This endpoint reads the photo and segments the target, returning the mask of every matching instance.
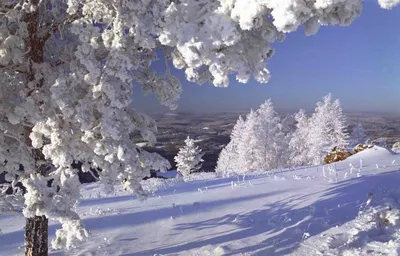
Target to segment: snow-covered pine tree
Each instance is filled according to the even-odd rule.
[[[309,132],[309,119],[306,114],[305,110],[301,109],[298,113],[295,114],[296,127],[293,133],[289,143],[290,160],[289,165],[296,166],[300,166],[307,165],[312,163],[312,159],[309,159],[308,154],[308,150],[309,150],[308,146]]]
[[[200,151],[202,151],[197,145],[196,147],[194,140],[189,137],[188,136],[184,142],[186,144],[181,148],[180,148],[178,153],[177,154],[174,159],[176,163],[177,169],[181,174],[185,177],[189,176],[191,173],[199,171],[201,168],[201,162],[203,162],[202,156],[205,154]]]
[[[282,126],[280,118],[273,108],[273,104],[269,98],[261,105],[257,111],[257,118],[252,140],[254,140],[253,150],[254,150],[255,157],[252,168],[255,170],[268,170],[275,169],[279,167],[285,167],[286,163],[282,162],[287,146],[286,138],[282,130]]]
[[[329,131],[330,131],[329,135],[333,145],[339,147],[337,148],[345,149],[348,144],[349,136],[347,130],[347,126],[348,128],[346,117],[343,112],[340,101],[339,99],[335,99],[332,105],[332,110],[330,113],[330,123],[329,123],[331,126]]]
[[[281,131],[283,135],[283,140],[282,138],[281,145],[280,162],[278,168],[284,168],[292,166],[291,159],[290,142],[292,138],[296,124],[295,115],[291,114],[287,115],[286,115],[281,118]]]
[[[80,196],[77,172],[69,167],[74,160],[85,162],[84,170],[90,171],[89,165],[101,168],[100,179],[107,191],[111,191],[114,184],[122,182],[143,199],[144,193],[139,182],[152,169],[165,169],[169,164],[157,155],[149,153],[139,148],[129,139],[131,134],[139,131],[144,138],[154,142],[156,129],[155,123],[145,115],[131,109],[133,84],[139,84],[145,92],[155,94],[161,103],[174,108],[182,90],[179,81],[171,75],[169,67],[171,61],[175,68],[184,69],[188,80],[200,83],[210,81],[217,86],[228,86],[230,74],[236,74],[237,81],[246,83],[253,74],[256,81],[266,83],[269,78],[269,72],[265,67],[265,62],[273,55],[272,42],[284,40],[284,33],[296,31],[299,26],[304,26],[307,35],[315,34],[321,25],[348,25],[361,14],[362,0],[328,1],[289,1],[273,0],[269,1],[225,0],[138,1],[118,0],[9,0],[0,2],[0,150],[1,172],[8,171],[8,181],[22,181],[26,189],[23,214],[27,217],[27,226],[44,227],[28,230],[26,254],[47,254],[47,241],[41,232],[47,232],[47,218],[54,218],[62,223],[62,229],[57,231],[53,246],[70,248],[87,236],[74,207]],[[163,51],[167,66],[165,74],[159,75],[151,69],[159,51]],[[383,8],[393,8],[400,0],[378,0]]]
[[[337,99],[332,102],[332,95],[329,94],[324,97],[322,101],[317,103],[315,111],[310,119],[309,128],[309,135],[307,140],[308,154],[308,158],[312,160],[313,164],[320,164],[324,158],[334,147],[345,148],[348,144],[348,135],[346,132],[346,120],[341,107],[340,101]]]
[[[258,143],[256,136],[258,123],[259,122],[257,110],[256,112],[252,108],[246,116],[245,122],[242,131],[240,135],[241,137],[240,141],[237,145],[237,162],[238,160],[237,168],[238,168],[235,172],[238,174],[244,174],[253,171],[257,170],[257,165],[256,154]]]
[[[285,167],[287,162],[282,162],[287,146],[286,137],[282,130],[282,126],[280,122],[280,118],[274,110],[271,100],[267,100],[256,111],[252,110],[247,116],[245,122],[240,116],[232,131],[230,143],[221,151],[218,161],[216,171],[225,175],[231,173],[238,174],[242,174],[254,171],[259,171],[275,169],[279,167]]]
[[[358,124],[354,125],[351,133],[349,137],[349,147],[354,148],[356,145],[365,143],[367,139],[364,127],[363,126],[361,123],[356,123]]]
[[[234,173],[242,168],[240,165],[240,160],[238,156],[238,147],[243,141],[243,133],[245,125],[245,122],[241,115],[238,119],[232,130],[230,137],[230,141],[222,150],[219,155],[216,168],[216,172],[223,175],[223,176],[228,175],[231,173]]]
[[[215,170],[216,173],[223,176],[224,177],[226,177],[235,172],[234,164],[231,163],[237,161],[237,151],[234,145],[231,140],[223,149],[222,149],[218,157],[217,164]]]

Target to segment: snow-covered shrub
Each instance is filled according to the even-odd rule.
[[[201,162],[203,162],[202,156],[205,154],[200,151],[202,151],[197,145],[196,147],[194,140],[189,137],[184,141],[185,145],[181,148],[180,148],[178,153],[176,157],[175,155],[174,161],[175,160],[177,166],[177,170],[185,177],[190,175],[191,173],[199,171],[201,168]]]
[[[183,177],[175,177],[177,178],[167,179],[153,178],[145,180],[142,181],[141,184],[143,188],[146,192],[153,193],[157,192],[158,190],[174,186],[177,184],[182,183],[184,182],[182,178]]]
[[[198,173],[193,173],[189,176],[188,177],[184,177],[185,182],[192,181],[200,181],[213,180],[217,178],[217,174],[214,172],[196,172]]]
[[[400,218],[398,209],[390,209],[388,210],[384,210],[376,213],[375,216],[375,221],[378,227],[383,228],[390,226],[394,226],[398,225],[399,219]]]
[[[400,142],[395,142],[397,143],[394,143],[392,147],[392,151],[394,151],[396,153],[400,153]]]

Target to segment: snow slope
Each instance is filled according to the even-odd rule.
[[[214,176],[208,175],[209,180],[194,180],[186,183],[176,179],[161,180],[153,179],[144,182],[144,186],[151,192],[147,201],[140,202],[122,190],[112,196],[102,195],[98,186],[94,184],[83,187],[84,198],[78,208],[86,226],[91,232],[91,239],[79,247],[69,252],[51,251],[51,255],[264,255],[398,255],[400,223],[396,220],[399,206],[396,200],[400,199],[400,156],[382,148],[376,147],[355,155],[344,161],[336,164],[336,173],[325,166],[286,170],[273,174],[263,174],[247,177],[210,179]],[[21,216],[13,215],[0,216],[0,255],[23,255],[24,220]],[[53,235],[57,225],[50,223],[50,234]],[[384,212],[393,216],[377,218]]]

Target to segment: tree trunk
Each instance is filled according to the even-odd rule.
[[[48,219],[44,216],[36,216],[34,217],[26,219],[25,236],[25,256],[48,256]],[[45,158],[41,151],[38,149],[33,149],[32,154],[37,163],[40,162],[44,162]],[[39,173],[43,176],[47,176],[47,170],[46,165],[41,164],[43,165],[37,166],[37,173]],[[30,134],[31,129],[28,126],[26,129],[26,135]],[[31,142],[30,141],[29,137],[27,137],[27,141]]]
[[[26,219],[25,240],[26,241],[25,254],[27,256],[48,256],[48,219],[44,216],[34,216],[36,217]]]
[[[35,64],[42,64],[44,59],[44,49],[45,39],[39,36],[39,31],[44,28],[40,26],[40,7],[39,9],[40,0],[28,0],[33,7],[31,11],[24,13],[22,20],[26,22],[28,34],[24,41],[27,54],[28,67],[26,74],[26,85],[31,87],[28,96],[36,90],[42,87],[44,82],[44,78],[37,79],[34,67]],[[48,256],[48,219],[44,216],[34,216],[36,217],[26,219],[25,236],[25,256]],[[37,173],[39,173],[43,176],[47,176],[46,169],[45,158],[40,149],[32,149],[32,155],[36,163]],[[29,137],[32,131],[32,127],[27,127],[25,131],[26,141],[27,145],[31,146],[32,143]],[[34,84],[28,85],[33,82]]]

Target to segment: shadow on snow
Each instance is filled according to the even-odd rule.
[[[243,247],[229,252],[224,255],[235,255],[252,252],[256,255],[286,255],[294,251],[303,240],[303,236],[306,232],[312,237],[330,228],[341,225],[356,218],[361,207],[368,198],[368,193],[373,193],[376,198],[390,190],[397,189],[400,181],[400,175],[397,171],[374,175],[364,176],[332,184],[332,188],[326,191],[320,199],[314,203],[298,208],[291,202],[305,203],[311,195],[301,196],[293,196],[284,201],[262,206],[257,210],[241,214],[228,214],[222,217],[209,219],[201,222],[178,224],[173,228],[177,233],[187,230],[194,232],[204,229],[210,229],[209,236],[182,244],[156,248],[146,251],[125,255],[137,256],[141,255],[166,254],[180,253],[192,249],[199,248],[209,245],[225,245],[229,247],[229,243],[258,235],[265,235],[266,239],[260,243]],[[212,229],[221,225],[232,225],[236,227],[227,232],[213,234]],[[229,202],[229,200],[217,201],[203,205],[202,209],[211,210],[206,208]],[[267,192],[259,197],[269,196]]]
[[[310,204],[312,195],[292,196],[282,201],[264,205],[260,205],[260,209],[248,212],[231,214],[216,218],[210,218],[205,221],[175,224],[172,229],[177,233],[187,230],[193,232],[209,229],[208,235],[183,244],[173,244],[127,255],[136,256],[140,255],[169,254],[184,252],[188,250],[211,245],[217,246],[222,244],[228,246],[230,242],[247,239],[253,236],[264,235],[265,239],[259,243],[243,247],[239,249],[230,251],[227,255],[234,255],[251,252],[255,255],[286,255],[294,251],[303,240],[303,236],[306,232],[311,236],[315,236],[328,229],[352,220],[358,215],[360,208],[367,198],[368,193],[373,193],[375,197],[397,188],[400,181],[400,172],[389,172],[380,174],[364,176],[335,183],[322,196],[319,200]],[[88,229],[97,230],[139,225],[160,220],[192,214],[206,214],[213,209],[230,204],[239,204],[244,201],[253,200],[285,192],[281,190],[273,192],[221,200],[179,205],[171,207],[124,214],[120,214],[101,217],[101,222],[98,218],[88,218],[83,220]],[[3,241],[7,241],[7,246],[15,246],[23,241],[24,229],[14,232],[5,234],[0,236]],[[221,179],[217,181],[208,181],[204,183],[211,187],[221,185],[221,181],[229,182],[235,179]],[[212,230],[221,225],[231,225],[230,229],[224,232]],[[49,234],[53,234],[60,225],[54,224],[49,226]],[[190,189],[182,186],[181,190]],[[122,197],[126,201],[129,197]],[[167,193],[171,192],[167,189]]]

